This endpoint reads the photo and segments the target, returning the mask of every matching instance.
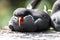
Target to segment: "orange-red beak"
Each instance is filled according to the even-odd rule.
[[[22,24],[23,20],[22,16],[21,18],[20,16],[18,19],[18,25],[20,26]]]

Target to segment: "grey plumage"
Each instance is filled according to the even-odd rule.
[[[37,28],[37,31],[41,32],[39,31],[45,31],[49,29],[50,27],[50,20],[51,20],[49,15],[47,14],[49,13],[44,12],[44,11],[31,9],[30,12],[31,10],[34,20],[35,20],[34,23]]]
[[[44,31],[50,28],[50,17],[46,12],[38,10],[32,9],[26,9],[20,10],[20,8],[18,9],[13,12],[13,16],[10,20],[9,23],[9,27],[13,30],[17,31],[28,32],[41,31],[43,30]],[[15,19],[19,17],[21,16],[26,19],[22,22],[21,26],[18,26],[18,21]]]
[[[16,19],[17,17],[16,16],[12,16],[12,17],[9,22],[9,24],[8,24],[10,29],[13,31],[19,31],[20,29],[19,30],[20,27],[18,25],[18,21]]]
[[[50,27],[50,18],[48,14],[47,15],[47,11],[45,7],[44,11],[42,11],[35,9],[38,4],[39,4],[41,0],[32,0],[32,2],[27,5],[27,8],[20,8],[16,9],[13,13],[13,17],[11,18],[9,22],[9,26],[12,30],[25,32],[33,32],[38,30],[39,31],[43,30],[46,31],[43,29],[49,29]],[[15,19],[20,17],[25,18],[25,20],[23,20],[22,24],[18,26],[18,21]],[[20,19],[19,23],[21,21]]]
[[[51,20],[52,21],[51,24],[56,31],[60,31],[60,0],[57,0],[54,4],[52,9],[52,13]]]
[[[30,32],[34,32],[36,30],[36,26],[34,24],[34,20],[32,16],[30,15],[26,16],[25,17],[26,20],[24,20],[21,26],[21,30],[27,32],[25,31]]]
[[[21,16],[22,15],[24,15],[24,11],[27,9],[23,8],[19,8],[17,9],[13,12],[13,15],[10,20],[8,26],[9,24],[9,27],[11,30],[20,31],[20,27],[18,27],[18,21],[15,19]]]
[[[48,14],[43,11],[38,12],[41,13],[37,16],[35,16],[39,18],[36,19],[35,24],[37,27],[38,31],[45,31],[49,29],[50,27],[50,18]],[[38,17],[38,16],[39,16],[40,17]]]
[[[52,14],[51,18],[52,24],[51,24],[56,31],[60,31],[60,11],[55,12],[54,14]]]
[[[53,14],[58,11],[60,10],[60,0],[56,0],[54,4],[53,5],[52,10],[52,14]]]

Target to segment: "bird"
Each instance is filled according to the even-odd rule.
[[[13,13],[13,15],[9,22],[9,27],[12,31],[16,31],[25,32],[33,32],[37,29],[36,28],[34,24],[34,18],[33,18],[31,13],[28,9],[24,8],[20,8],[16,9]]]
[[[38,32],[48,30],[50,27],[50,17],[47,12],[46,7],[47,6],[44,6],[44,10],[40,11],[42,10],[35,9],[37,5],[38,5],[41,0],[33,0],[31,4],[30,2],[27,6],[27,8],[17,8],[13,13],[13,15],[10,20],[8,26],[9,24],[9,28],[13,31],[27,32],[35,32],[40,31]]]
[[[34,32],[39,31],[39,32],[43,30],[44,31],[50,28],[50,24],[49,26],[50,22],[49,24],[50,20],[50,16],[45,12],[40,10],[32,9],[20,8],[16,9],[13,13],[13,15],[9,22],[9,27],[12,31],[16,30],[14,31],[27,32]]]
[[[52,12],[51,19],[51,23],[52,27],[56,30],[54,31],[60,31],[60,0],[56,0],[54,4],[53,3]]]

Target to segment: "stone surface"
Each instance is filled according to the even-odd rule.
[[[2,28],[0,30],[0,40],[60,40],[60,32],[54,32],[56,31],[48,32],[43,32],[35,33],[37,32],[26,33],[18,32],[14,32],[10,30],[6,27]]]

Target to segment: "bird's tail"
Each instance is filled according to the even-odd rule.
[[[41,0],[33,0],[27,5],[27,9],[35,9],[38,4],[39,4]]]

